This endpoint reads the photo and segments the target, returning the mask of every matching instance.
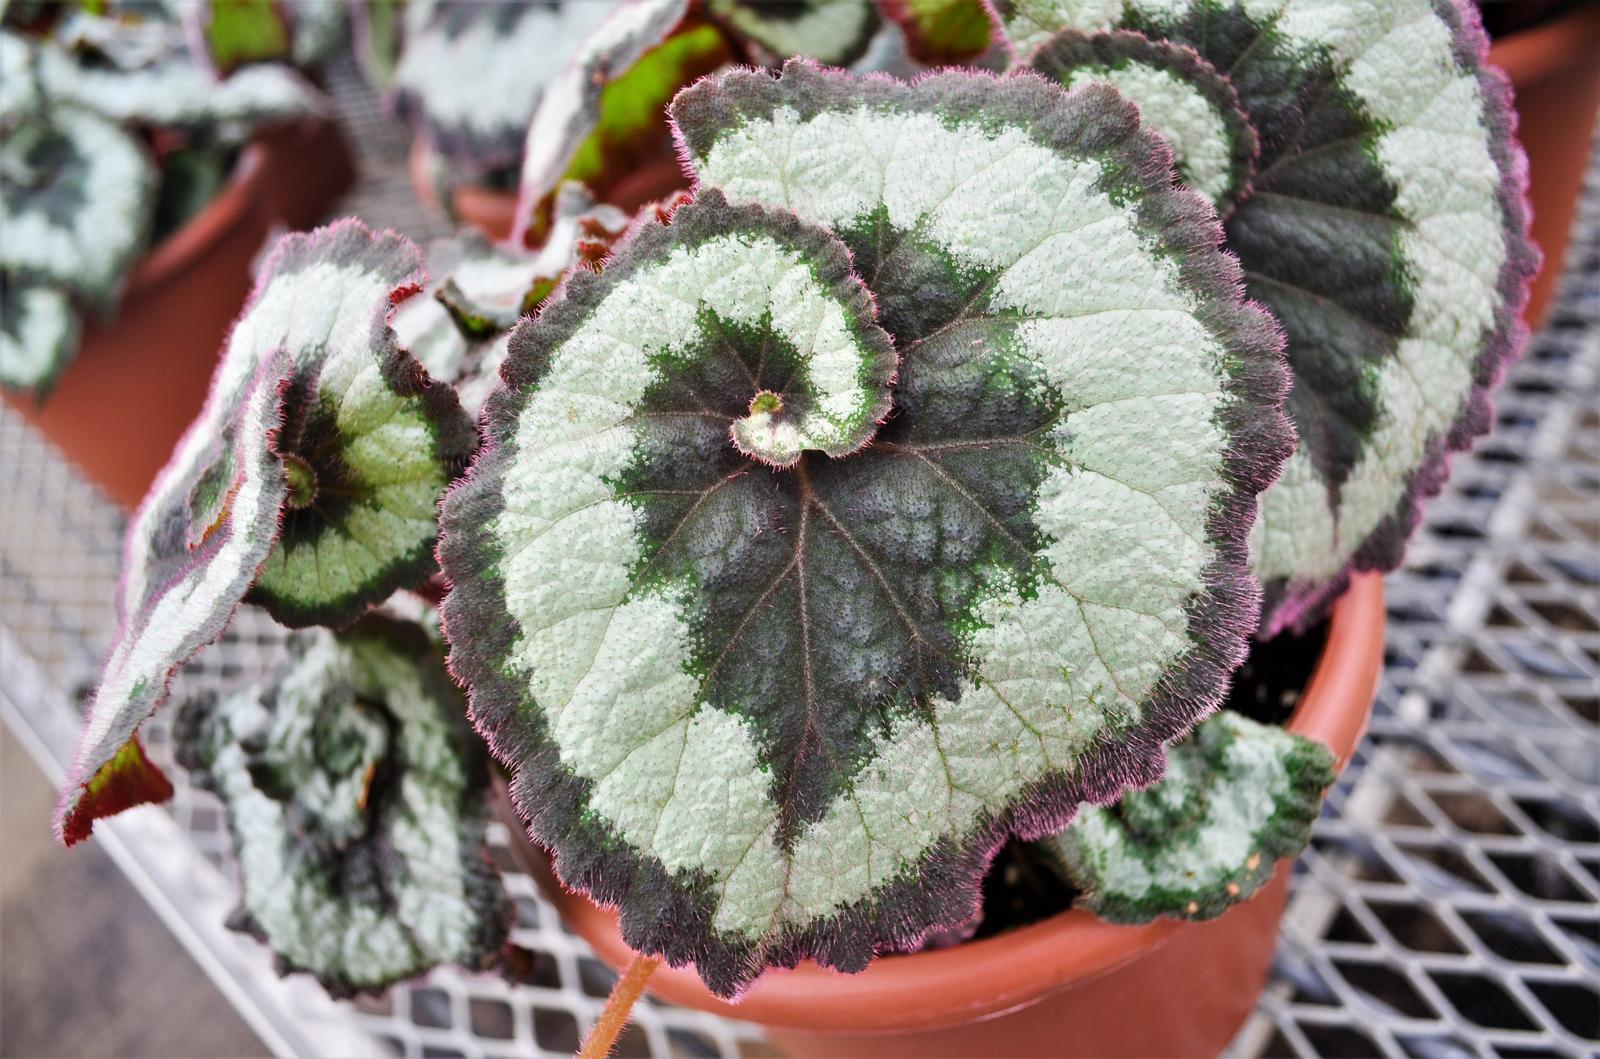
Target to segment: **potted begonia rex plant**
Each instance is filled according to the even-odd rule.
[[[284,63],[251,62],[220,78],[211,51],[231,38],[185,26],[178,7],[116,5],[101,15],[57,5],[36,10],[14,4],[0,33],[6,78],[0,140],[6,163],[0,198],[9,237],[0,264],[5,290],[3,381],[9,404],[53,440],[117,501],[135,504],[201,402],[217,348],[249,285],[249,265],[273,223],[308,223],[344,188],[324,183],[308,198],[302,165],[297,192],[284,191],[280,144],[329,138],[322,100],[311,84]],[[201,15],[210,5],[190,5],[188,14]]]
[[[908,82],[790,61],[781,71],[725,70],[678,95],[669,114],[694,189],[622,221],[577,187],[557,191],[540,251],[470,239],[445,249],[451,274],[428,282],[414,246],[351,222],[283,240],[228,341],[205,409],[130,526],[121,625],[55,822],[70,843],[107,813],[162,796],[167,784],[136,739],[177,668],[249,601],[305,633],[280,675],[233,697],[183,706],[180,759],[225,800],[244,869],[244,925],[336,991],[372,990],[440,961],[491,965],[505,912],[477,846],[490,781],[463,711],[507,776],[504,810],[525,820],[570,923],[626,969],[622,1001],[653,977],[672,999],[767,1022],[801,1053],[1193,1054],[1223,1045],[1260,988],[1285,890],[1281,862],[1304,846],[1322,794],[1362,731],[1381,660],[1381,589],[1450,456],[1488,426],[1487,393],[1526,335],[1518,317],[1534,267],[1509,104],[1470,9],[1445,0],[1393,0],[1374,23],[1368,6],[1289,0],[1247,11],[1172,0],[1075,27],[1072,4],[998,12],[1015,64],[1008,74],[953,69]],[[989,875],[1013,856],[1056,878],[1060,902],[1004,924]],[[368,611],[439,574],[449,587],[439,608],[453,691],[429,632]],[[1153,990],[1175,999],[1162,1013],[1123,1018]]]

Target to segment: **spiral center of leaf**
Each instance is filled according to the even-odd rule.
[[[315,470],[308,461],[295,454],[285,454],[283,458],[285,475],[288,488],[286,502],[292,510],[302,510],[312,505],[316,498],[318,480]]]

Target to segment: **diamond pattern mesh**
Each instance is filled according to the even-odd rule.
[[[1404,571],[1390,578],[1387,666],[1369,738],[1334,792],[1298,870],[1272,982],[1231,1051],[1237,1056],[1385,1056],[1436,1059],[1590,1055],[1600,1048],[1600,324],[1600,181],[1591,186],[1559,307],[1500,397],[1498,432],[1457,464],[1450,490],[1434,504]],[[279,1054],[513,1057],[572,1054],[613,980],[513,864],[499,824],[488,838],[519,909],[516,980],[443,971],[377,999],[334,1004],[303,978],[277,979],[259,945],[220,926],[234,898],[228,839],[216,801],[172,774],[179,791],[170,806],[127,814],[96,832],[183,942]],[[54,778],[70,753],[76,714],[110,632],[122,517],[16,417],[0,414],[0,711]],[[404,173],[408,137],[347,68],[331,78],[364,178],[340,209],[427,240],[448,227],[416,206]],[[751,1027],[647,1001],[620,1046],[622,1056],[751,1056],[775,1054]],[[283,637],[261,613],[248,611],[177,680],[175,695],[235,683],[271,665]],[[152,756],[167,762],[166,712],[149,727]]]

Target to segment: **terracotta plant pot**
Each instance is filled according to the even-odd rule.
[[[228,185],[197,215],[153,249],[136,267],[124,291],[116,319],[109,324],[87,319],[78,353],[42,406],[27,394],[5,393],[5,401],[38,429],[117,502],[127,508],[135,506],[202,405],[221,346],[251,287],[251,262],[262,245],[273,219],[267,203],[269,164],[265,149],[252,143],[241,154]]]
[[[1520,138],[1529,158],[1533,237],[1544,252],[1544,266],[1534,281],[1525,317],[1532,329],[1540,326],[1562,270],[1568,240],[1581,191],[1600,100],[1600,6],[1589,5],[1543,25],[1514,33],[1493,43],[1489,60],[1504,69],[1513,83]]]
[[[337,121],[323,117],[311,117],[295,124],[268,131],[258,140],[266,150],[270,171],[267,192],[267,206],[271,215],[290,229],[307,229],[324,220],[332,206],[354,185],[357,175],[355,160],[341,126]]]
[[[1013,931],[944,949],[878,958],[862,975],[845,975],[807,963],[791,971],[768,971],[736,1005],[709,994],[691,969],[658,968],[649,989],[669,1002],[763,1024],[776,1046],[796,1056],[1008,1056],[1214,1056],[1225,1048],[1249,1014],[1267,975],[1286,898],[1290,863],[1283,862],[1273,881],[1254,898],[1209,923],[1165,921],[1139,926],[1111,926],[1085,910],[1073,910]],[[1385,617],[1382,579],[1371,573],[1357,577],[1334,609],[1327,641],[1288,728],[1330,746],[1343,768],[1364,732],[1382,667]],[[501,790],[498,809],[513,834],[513,846],[568,923],[609,965],[621,968],[633,955],[618,935],[616,915],[558,884],[544,852],[526,840],[514,810]]]

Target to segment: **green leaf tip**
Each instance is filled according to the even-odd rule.
[[[440,648],[419,627],[371,615],[342,633],[311,632],[295,639],[289,660],[268,682],[228,696],[197,699],[183,706],[175,730],[178,758],[197,784],[223,798],[240,870],[244,901],[234,922],[273,948],[282,971],[310,972],[334,996],[373,992],[447,962],[481,970],[492,962],[506,941],[510,907],[483,848],[489,778],[482,745],[467,725],[461,695],[444,669]]]
[[[1084,893],[1083,903],[1107,921],[1141,924],[1163,916],[1195,920],[1211,919],[1252,896],[1272,878],[1279,860],[1296,856],[1308,843],[1324,792],[1336,779],[1335,758],[1322,744],[1226,711],[1215,714],[1169,750],[1166,775],[1151,787],[1129,793],[1110,807],[1084,806],[1068,829],[1040,844],[1044,851]]]

